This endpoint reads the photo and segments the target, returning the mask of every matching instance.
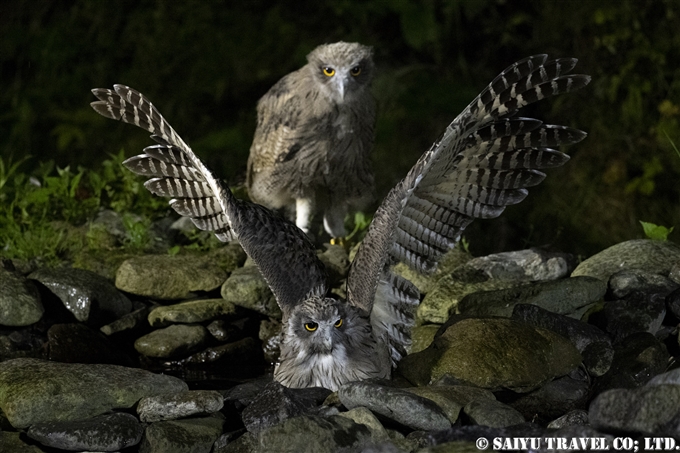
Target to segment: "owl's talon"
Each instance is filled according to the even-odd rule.
[[[346,237],[342,236],[344,237],[335,237],[330,239],[330,244],[333,245],[339,245],[343,247],[343,248],[347,248],[349,242]]]

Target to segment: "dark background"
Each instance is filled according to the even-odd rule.
[[[372,88],[379,104],[374,160],[380,198],[386,194],[451,121],[497,73],[516,60],[537,53],[580,59],[575,72],[591,74],[593,83],[578,92],[541,102],[523,112],[550,122],[580,128],[590,133],[584,142],[564,149],[573,157],[564,167],[549,171],[549,177],[519,206],[509,207],[500,219],[476,222],[465,232],[474,255],[546,244],[584,257],[622,240],[643,236],[640,220],[668,226],[679,225],[680,159],[673,146],[680,147],[680,3],[676,0],[527,1],[480,0],[476,1],[339,0],[327,1],[61,1],[18,0],[0,2],[0,153],[5,160],[30,156],[19,169],[29,174],[43,162],[52,159],[59,166],[95,168],[110,154],[123,150],[130,156],[152,143],[143,131],[102,118],[91,110],[91,88],[127,84],[146,94],[214,172],[236,186],[243,181],[248,150],[255,127],[255,103],[281,76],[305,64],[305,55],[319,44],[344,40],[373,45],[378,72]]]

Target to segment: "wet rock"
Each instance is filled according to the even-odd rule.
[[[317,253],[317,255],[324,265],[328,274],[328,280],[331,286],[334,286],[347,276],[350,264],[347,252],[345,250],[342,246],[338,245],[324,244],[325,250],[321,253]]]
[[[200,390],[195,390],[184,393],[160,395],[142,398],[139,402],[137,409],[141,422],[154,422],[166,420],[173,420],[199,414],[209,414],[220,411],[224,404],[222,395],[218,391]]]
[[[172,325],[165,328],[156,330],[138,339],[135,343],[135,349],[141,354],[150,357],[159,357],[163,358],[178,357],[189,353],[196,350],[205,342],[208,337],[208,333],[206,328],[200,325]]]
[[[614,298],[620,299],[624,298],[632,293],[637,292],[648,294],[660,294],[664,297],[679,287],[679,284],[664,276],[638,269],[628,269],[616,273],[611,276],[608,283],[610,292]]]
[[[235,270],[223,284],[221,290],[221,296],[227,301],[237,305],[280,320],[282,315],[275,298],[266,282],[258,270],[255,266],[246,266]]]
[[[165,306],[156,306],[150,313],[148,317],[149,324],[155,327],[160,327],[169,325],[175,323],[181,323],[185,324],[198,323],[224,316],[232,315],[236,313],[236,306],[233,304],[223,299],[205,299],[185,302]]]
[[[576,369],[566,376],[560,377],[529,393],[504,398],[499,395],[499,399],[506,402],[521,413],[526,419],[542,423],[546,423],[570,411],[585,408],[590,397],[591,384],[588,375],[580,369]]]
[[[43,315],[44,311],[39,292],[34,283],[15,272],[0,267],[0,325],[11,326],[25,326],[33,324],[39,321]]]
[[[654,376],[650,381],[645,384],[648,386],[666,384],[673,384],[680,385],[680,368],[675,368],[671,370]]]
[[[27,432],[28,436],[46,446],[71,451],[115,451],[138,444],[141,439],[144,430],[142,426],[134,416],[124,413],[114,413],[77,421],[47,422],[34,424]]]
[[[199,453],[210,453],[215,440],[221,435],[224,421],[218,418],[209,417],[181,420],[165,421],[154,423],[147,427],[142,440],[139,453],[163,453],[176,452]]]
[[[597,327],[559,314],[553,313],[535,305],[518,304],[513,309],[512,318],[525,322],[533,326],[550,330],[569,339],[581,354],[584,364],[592,376],[601,376],[609,370],[614,354],[614,350],[609,337]]]
[[[680,263],[675,263],[677,264],[673,264],[669,273],[668,276],[671,280],[678,284],[680,284]]]
[[[218,266],[202,256],[186,255],[146,255],[131,258],[123,262],[117,271],[115,283],[117,288],[132,294],[158,299],[186,299],[195,291],[211,291],[219,287],[226,279],[227,273]]]
[[[398,371],[412,383],[421,386],[435,381],[448,373],[460,383],[495,390],[506,388],[523,392],[529,391],[558,376],[564,375],[581,363],[580,355],[573,345],[563,337],[548,330],[533,327],[508,319],[480,319],[472,318],[462,320],[451,325],[425,350],[405,357],[399,365]]]
[[[476,448],[474,442],[481,437],[485,438],[490,442],[495,438],[537,437],[543,434],[544,429],[538,425],[530,423],[522,423],[522,424],[500,428],[478,425],[454,426],[446,430],[436,432],[422,433],[418,435],[412,436],[417,433],[411,433],[407,438],[419,437],[419,443],[423,446],[434,446],[457,443],[464,443],[466,444],[451,445],[452,450],[440,450],[445,452],[452,451],[462,451],[455,448],[462,446],[468,451],[468,442],[471,447]],[[433,452],[441,451],[438,449]]]
[[[519,424],[525,421],[523,415],[513,408],[496,400],[484,399],[477,399],[467,404],[463,409],[464,412],[474,424],[500,428]]]
[[[656,339],[651,333],[638,333],[629,336],[615,346],[615,353],[610,370],[596,381],[594,394],[598,394],[607,389],[616,388],[630,388],[642,386],[655,376],[663,372],[666,368],[669,356],[665,346]]]
[[[668,276],[674,264],[680,262],[680,246],[671,242],[667,242],[645,239],[638,239],[620,243],[606,249],[580,263],[574,271],[571,276],[589,276],[597,278],[603,281],[608,281],[611,275],[620,271],[630,269],[643,269],[647,272]]]
[[[680,319],[680,289],[679,289],[672,292],[667,296],[665,300],[666,302],[667,308],[676,318]]]
[[[237,385],[230,389],[223,392],[225,403],[232,403],[239,410],[251,404],[265,388],[268,385],[272,383],[272,375],[253,380]]]
[[[463,407],[473,401],[480,399],[495,400],[493,393],[485,389],[467,386],[457,385],[448,386],[443,385],[441,386],[429,386],[408,388],[404,388],[403,390],[431,400],[443,410],[451,424],[456,422],[460,412]]]
[[[188,387],[182,380],[166,375],[156,375],[145,370],[129,368],[113,365],[89,364],[67,364],[31,359],[15,359],[0,363],[0,407],[12,425],[17,429],[25,428],[36,423],[75,420],[96,416],[116,408],[130,408],[142,397],[187,391]]]
[[[387,431],[373,413],[368,409],[364,407],[357,407],[346,412],[337,415],[348,418],[358,424],[362,424],[369,428],[373,439],[383,440],[385,441],[389,440],[389,435]]]
[[[414,353],[419,352],[427,348],[431,344],[435,336],[441,325],[431,324],[426,325],[418,326],[412,328],[411,333],[412,344],[409,353]]]
[[[535,248],[501,253],[471,259],[466,265],[484,272],[489,277],[493,279],[531,281],[556,280],[567,276],[572,269],[573,257],[565,253],[551,252]]]
[[[347,417],[333,416],[327,418],[310,415],[305,415],[297,417],[290,418],[259,433],[258,437],[259,448],[254,451],[263,452],[296,453],[300,452],[333,453],[340,451],[361,451],[363,446],[367,446],[373,442],[372,433],[366,425],[356,423]]]
[[[220,319],[212,322],[206,328],[215,340],[222,342],[234,341],[241,331],[240,329],[224,320]]]
[[[680,417],[680,385],[670,384],[661,384],[634,389],[612,389],[599,394],[592,402],[589,409],[589,419],[593,427],[605,430],[611,430],[659,435],[668,434],[679,434],[677,421]]]
[[[468,294],[514,287],[521,283],[513,281],[490,279],[480,271],[463,266],[459,272],[443,275],[431,289],[424,298],[417,310],[417,319],[422,323],[443,324],[450,316],[456,312],[460,301]]]
[[[108,336],[121,332],[133,330],[143,326],[145,329],[148,325],[147,319],[149,311],[149,307],[144,307],[133,311],[116,320],[109,324],[105,325],[100,328],[101,332]]]
[[[253,338],[247,337],[240,340],[218,346],[206,348],[183,359],[169,363],[180,366],[191,368],[213,368],[218,367],[225,373],[229,372],[234,378],[239,377],[243,378],[256,376],[263,372],[262,350]]]
[[[661,295],[653,294],[632,293],[627,299],[605,302],[604,307],[604,314],[606,325],[606,329],[615,343],[632,334],[640,332],[647,332],[654,334],[658,331],[665,316],[666,312],[666,306],[664,298]]]
[[[122,294],[106,279],[92,272],[80,269],[66,268],[53,269],[49,268],[41,268],[29,275],[29,278],[39,281],[60,299],[64,305],[75,317],[79,321],[99,326],[115,320],[130,312],[132,308],[132,304],[129,299]]]
[[[434,430],[447,429],[451,424],[443,410],[432,401],[401,389],[387,387],[367,382],[351,382],[341,386],[338,391],[338,395],[343,405],[349,409],[363,406],[374,412],[413,429]]]
[[[0,431],[0,451],[11,453],[41,453],[44,451],[37,446],[28,444],[21,440],[19,432],[6,432]]]
[[[213,453],[258,453],[259,443],[257,436],[246,431],[244,434],[221,447],[215,446]]]
[[[262,320],[261,322],[258,336],[261,341],[265,360],[270,363],[275,363],[278,361],[280,354],[280,346],[283,338],[282,323],[273,319]]]
[[[458,309],[461,314],[473,316],[497,316],[510,317],[514,306],[521,303],[535,305],[555,313],[580,317],[585,307],[602,299],[607,289],[605,282],[589,277],[579,277],[545,282],[535,283],[513,288],[469,294],[462,299],[458,305]]]
[[[309,413],[316,409],[331,392],[326,389],[316,387],[314,388],[299,389],[287,388],[275,381],[266,385],[263,389],[242,412],[242,421],[249,432],[256,433],[279,424],[287,419]]]
[[[122,352],[104,336],[100,333],[95,331],[80,323],[72,323],[68,324],[55,324],[48,330],[49,360],[67,363],[104,363],[128,366],[134,366],[134,361]]]
[[[31,358],[48,359],[48,349],[46,343],[46,339],[42,333],[27,329],[15,330],[6,335],[0,335],[0,362],[16,358]]]
[[[552,421],[547,425],[547,429],[560,429],[571,426],[584,426],[589,425],[588,412],[584,410],[573,410]]]

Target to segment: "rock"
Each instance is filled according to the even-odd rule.
[[[570,426],[587,426],[589,423],[588,412],[584,410],[573,410],[552,421],[547,425],[547,429],[561,429]]]
[[[145,255],[131,258],[123,262],[117,271],[115,283],[117,288],[132,294],[158,299],[186,299],[195,291],[211,291],[219,287],[226,280],[227,274],[218,265],[211,262],[205,257],[190,255]]]
[[[665,346],[661,343],[650,333],[638,333],[629,336],[615,346],[615,353],[610,370],[596,381],[594,394],[598,394],[607,389],[616,388],[630,388],[642,386],[655,376],[665,371],[669,356]]]
[[[522,424],[500,428],[478,425],[454,426],[446,430],[420,434],[420,444],[431,446],[452,446],[450,450],[445,448],[432,450],[431,451],[436,452],[440,451],[447,452],[468,451],[468,443],[472,448],[476,448],[474,442],[481,437],[486,438],[489,442],[492,449],[491,441],[496,438],[538,437],[543,434],[544,429],[538,425],[530,423],[522,423]],[[414,438],[413,432],[407,438]],[[466,450],[458,450],[461,445]],[[511,447],[507,450],[514,450]]]
[[[49,351],[49,360],[58,362],[71,363],[106,363],[127,366],[133,366],[135,362],[121,351],[99,332],[95,331],[80,323],[71,323],[69,324],[54,324],[47,332]]]
[[[570,411],[585,408],[591,395],[590,379],[584,371],[577,368],[568,375],[554,379],[543,386],[531,392],[519,395],[510,395],[506,402],[524,416],[525,419],[534,421],[538,423],[546,423]],[[505,397],[497,396],[501,401],[505,401]]]
[[[434,339],[435,335],[439,329],[441,325],[431,324],[419,326],[412,328],[411,333],[412,344],[409,352],[410,354],[422,351],[430,345]]]
[[[0,325],[11,326],[25,326],[33,324],[39,321],[43,315],[44,311],[39,292],[34,283],[15,272],[10,271],[0,267]]]
[[[680,319],[680,289],[678,289],[669,294],[665,299],[668,310],[677,318]]]
[[[451,424],[443,410],[430,400],[401,389],[387,387],[367,382],[351,382],[341,386],[338,391],[338,395],[343,405],[349,409],[362,406],[389,419],[413,429],[432,430],[447,429]]]
[[[265,387],[273,382],[271,376],[266,376],[237,385],[223,392],[225,403],[233,403],[238,410],[249,405],[264,391]]]
[[[324,244],[326,250],[321,253],[317,253],[317,255],[324,265],[328,274],[328,279],[330,286],[334,286],[347,276],[350,264],[347,252],[345,250],[342,246],[338,245]]]
[[[493,393],[484,389],[474,387],[458,385],[450,386],[429,386],[408,388],[404,388],[403,390],[431,400],[443,410],[451,424],[455,423],[458,418],[461,409],[470,402],[480,399],[496,400]]]
[[[553,313],[535,305],[518,304],[513,309],[512,318],[525,322],[533,326],[550,330],[569,339],[581,354],[584,364],[592,376],[601,376],[609,370],[614,354],[614,350],[609,337],[597,327],[559,314]]]
[[[280,347],[283,337],[282,324],[280,321],[272,319],[261,320],[258,337],[262,342],[262,347],[265,360],[270,363],[277,363],[280,355]]]
[[[108,336],[118,333],[135,329],[141,327],[148,327],[147,319],[149,311],[149,307],[143,307],[125,315],[109,324],[105,325],[100,328],[101,332]]]
[[[667,384],[673,384],[680,385],[680,368],[675,368],[671,370],[660,374],[658,374],[645,384],[647,386]]]
[[[199,414],[209,414],[220,411],[224,404],[222,395],[218,391],[202,390],[194,390],[184,393],[159,395],[143,398],[139,401],[137,412],[142,422],[154,422],[168,420],[173,420]]]
[[[421,323],[443,324],[452,314],[456,313],[459,303],[466,295],[482,291],[488,291],[513,287],[518,285],[518,282],[490,279],[481,272],[470,268],[466,268],[454,274],[447,274],[442,276],[426,295],[417,310],[417,320]]]
[[[112,365],[90,364],[67,364],[30,359],[15,359],[0,363],[0,407],[14,428],[22,429],[34,424],[44,422],[77,420],[96,416],[117,408],[131,408],[141,397],[188,391],[188,387],[182,380],[166,375],[156,375],[148,371]]]
[[[643,269],[648,272],[668,276],[673,265],[680,261],[680,246],[671,242],[667,242],[645,239],[638,239],[620,243],[608,248],[597,254],[581,262],[572,273],[572,277],[579,276],[589,276],[597,278],[603,281],[608,281],[611,275],[622,270],[633,269]]]
[[[200,325],[172,325],[165,328],[156,330],[138,339],[134,345],[136,350],[141,354],[150,357],[159,357],[163,358],[178,357],[189,353],[196,350],[205,343],[208,337],[208,333],[206,328]]]
[[[500,253],[471,259],[465,265],[484,272],[489,278],[507,280],[532,281],[556,280],[567,276],[572,269],[573,258],[569,254],[550,252],[536,248]]]
[[[227,342],[236,340],[242,330],[224,320],[219,319],[210,323],[207,327],[207,329],[214,339],[221,342]]]
[[[257,436],[246,431],[244,434],[218,449],[216,445],[212,453],[255,453],[259,451],[259,442]]]
[[[179,303],[166,306],[157,306],[149,313],[148,320],[149,324],[155,327],[160,327],[167,326],[174,323],[181,323],[185,324],[198,323],[224,316],[232,315],[236,313],[236,306],[233,304],[223,299],[204,299]]]
[[[358,424],[362,424],[369,428],[373,439],[383,440],[387,441],[390,437],[387,431],[373,413],[368,409],[364,407],[357,407],[346,412],[340,413],[339,416],[349,418]]]
[[[10,453],[41,453],[44,451],[35,445],[30,445],[21,440],[19,432],[4,432],[0,431],[0,451]]]
[[[261,452],[294,453],[306,452],[323,453],[334,453],[340,451],[362,451],[361,447],[371,444],[373,440],[371,431],[366,425],[356,423],[349,418],[340,416],[322,417],[310,415],[303,415],[298,417],[290,418],[259,433],[258,438],[259,448],[254,451]]]
[[[114,451],[136,445],[140,442],[144,429],[137,419],[132,415],[124,413],[115,413],[102,415],[88,419],[75,421],[49,422],[38,423],[31,426],[27,433],[29,437],[39,442],[43,445],[64,450],[77,451],[87,450],[92,451]]]
[[[210,453],[214,442],[222,433],[224,421],[213,417],[206,417],[181,420],[165,421],[154,423],[147,427],[139,449],[139,453],[168,453],[172,452],[193,453]]]
[[[535,305],[554,313],[570,315],[580,318],[583,308],[602,299],[607,289],[605,282],[589,277],[580,277],[544,282],[534,283],[517,287],[469,294],[462,299],[458,305],[458,311],[462,314],[473,316],[497,316],[510,317],[514,306],[519,303]]]
[[[610,291],[614,298],[621,299],[635,292],[639,292],[647,294],[659,294],[664,297],[680,287],[680,285],[672,280],[664,276],[638,269],[629,269],[615,273],[610,277],[608,285]]]
[[[603,312],[606,324],[606,329],[615,343],[633,334],[640,332],[647,332],[654,334],[658,331],[665,316],[666,312],[666,305],[663,297],[655,294],[647,295],[639,293],[632,293],[627,299],[614,301],[609,301],[605,302]]]
[[[412,383],[419,386],[426,385],[437,380],[448,373],[460,383],[494,390],[507,389],[523,392],[529,391],[556,377],[566,374],[581,363],[580,354],[568,340],[548,330],[533,327],[508,319],[480,319],[472,318],[459,321],[445,328],[444,333],[436,338],[430,347],[418,353],[407,356],[399,363],[398,371]]]
[[[332,392],[322,388],[313,388],[299,389],[287,388],[275,381],[267,385],[242,412],[242,419],[245,426],[248,431],[256,434],[265,429],[279,424],[287,419],[311,412]]]
[[[214,347],[210,347],[182,359],[170,362],[170,364],[188,368],[219,368],[223,373],[229,373],[235,378],[247,378],[257,376],[263,372],[262,350],[253,338],[247,337],[240,340]]]
[[[48,359],[48,349],[44,335],[40,332],[31,329],[29,330],[15,330],[7,335],[0,335],[0,362],[16,358],[31,358]]]
[[[591,403],[589,409],[589,420],[593,427],[609,431],[610,430],[659,435],[670,434],[679,435],[677,420],[680,416],[680,385],[659,384],[635,389],[612,389],[599,394]]]
[[[78,321],[87,322],[93,325],[100,326],[115,320],[130,312],[132,308],[132,304],[129,299],[122,294],[106,279],[92,272],[80,269],[64,268],[57,269],[41,268],[29,275],[29,278],[39,281],[60,299],[64,305],[75,317]]]
[[[519,424],[525,421],[523,416],[515,409],[496,400],[484,399],[477,399],[467,404],[463,409],[464,412],[474,424],[500,428]]]
[[[246,253],[237,241],[232,241],[223,246],[210,251],[206,257],[208,261],[217,265],[225,271],[225,272],[230,273],[236,269],[242,267],[247,257]]]
[[[255,266],[247,266],[242,268],[236,269],[224,283],[221,289],[221,296],[227,301],[237,305],[280,320],[282,315],[275,298],[266,282],[258,270]]]

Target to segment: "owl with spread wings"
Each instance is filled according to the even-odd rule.
[[[540,170],[563,165],[569,157],[553,147],[580,142],[587,134],[569,127],[545,124],[538,120],[516,115],[519,108],[547,97],[576,90],[590,82],[590,76],[569,74],[578,60],[569,58],[548,60],[546,55],[537,55],[517,61],[502,72],[451,122],[442,135],[388,194],[379,207],[351,265],[347,279],[347,301],[330,295],[326,272],[307,236],[296,226],[263,206],[236,199],[226,185],[217,180],[147,98],[127,86],[91,90],[99,100],[90,104],[100,115],[136,125],[150,132],[157,144],[144,149],[144,153],[124,161],[126,168],[149,179],[144,185],[156,195],[171,197],[170,206],[181,215],[190,217],[198,228],[213,231],[221,241],[238,240],[248,255],[253,259],[272,290],[283,313],[283,338],[280,358],[273,377],[285,386],[297,388],[318,386],[335,390],[348,381],[390,377],[392,369],[407,352],[420,296],[418,289],[409,281],[393,272],[393,266],[400,261],[421,273],[433,273],[440,258],[457,243],[463,230],[476,218],[495,218],[509,205],[520,203],[527,195],[527,188],[539,184],[546,175]]]

